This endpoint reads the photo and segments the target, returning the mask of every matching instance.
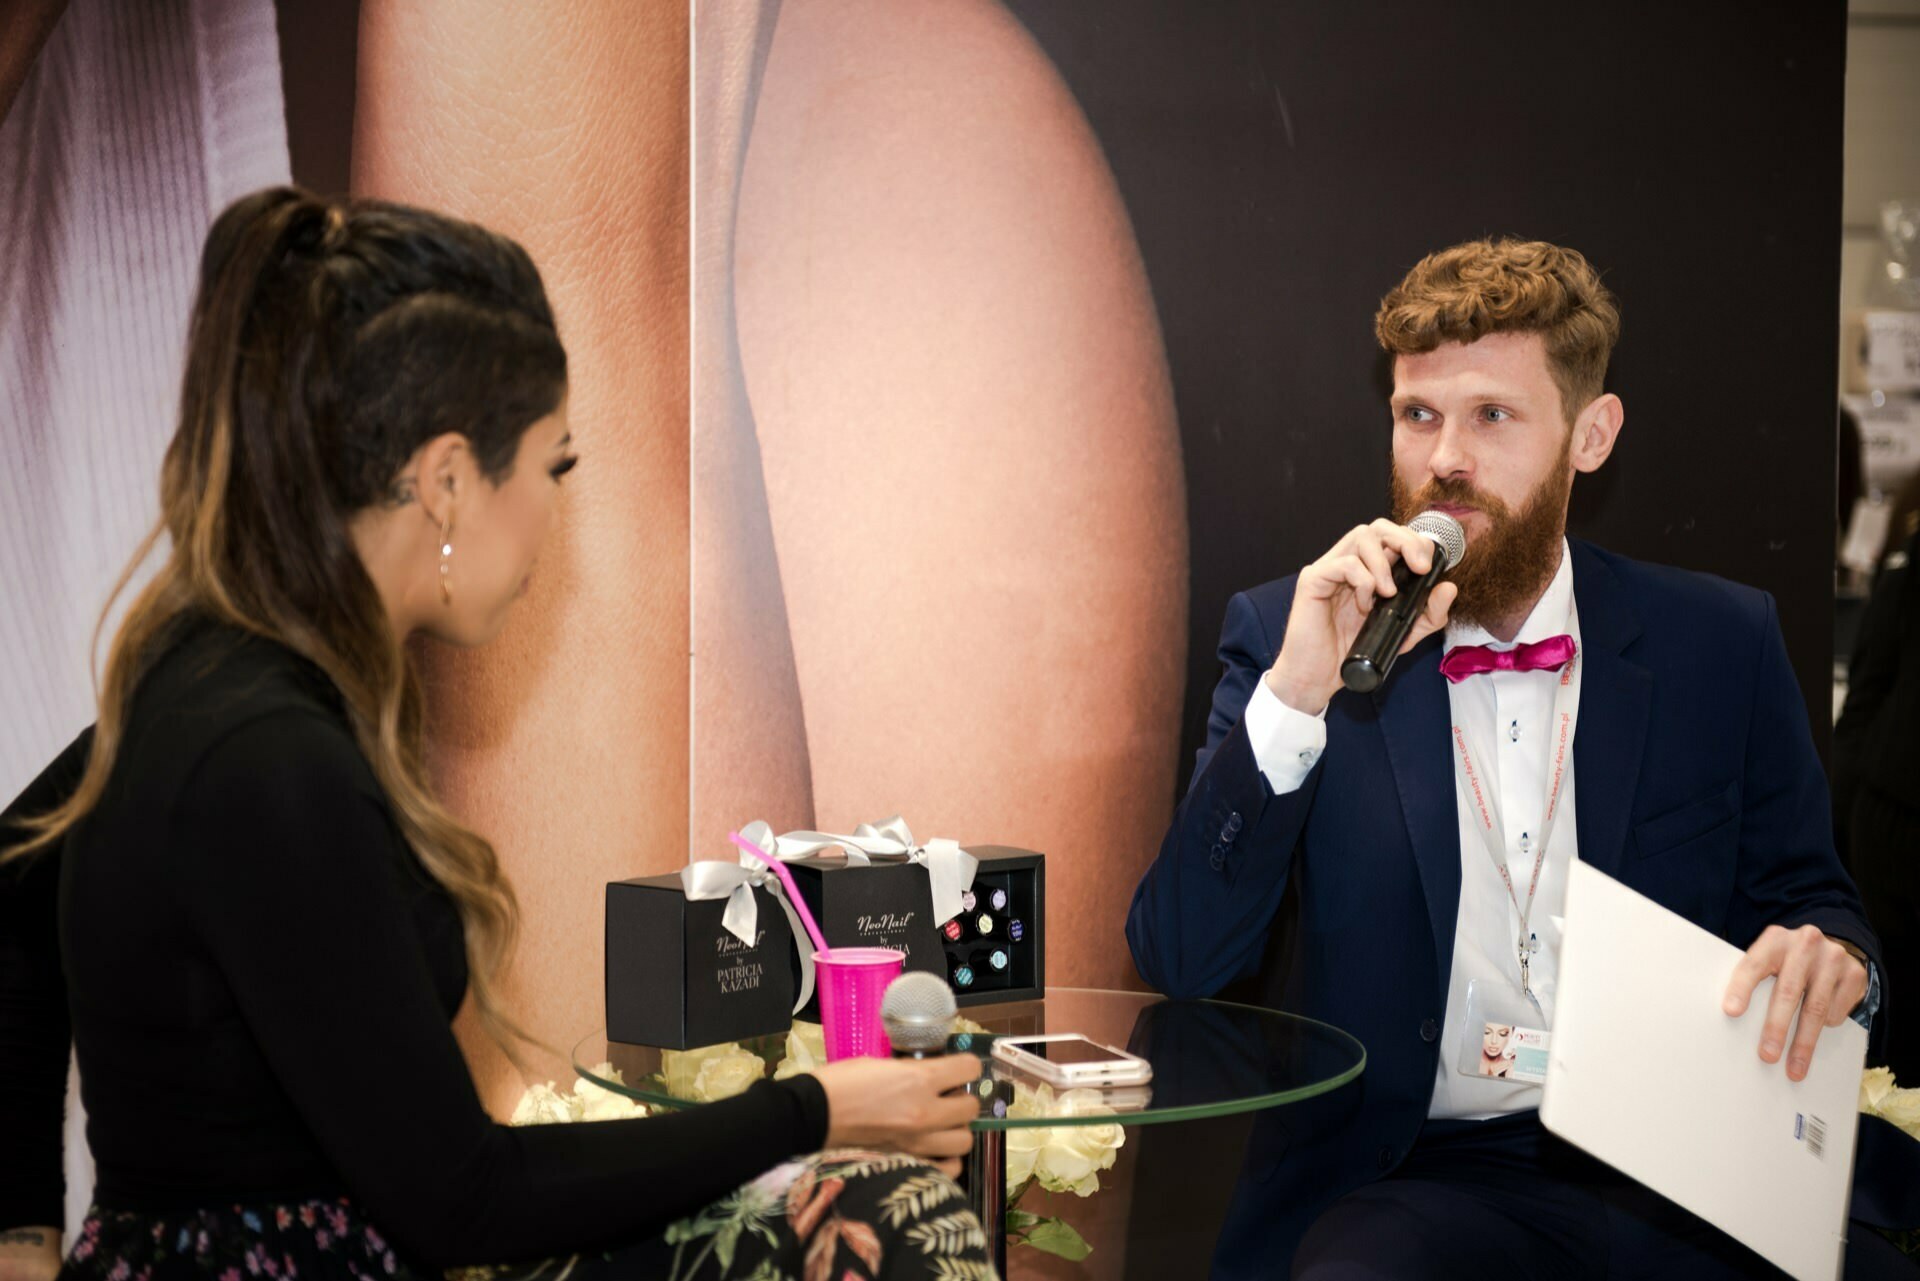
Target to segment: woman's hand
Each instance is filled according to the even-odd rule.
[[[852,1146],[890,1148],[929,1160],[951,1175],[958,1174],[958,1158],[971,1151],[972,1139],[967,1125],[979,1114],[978,1102],[971,1094],[951,1093],[980,1077],[980,1058],[968,1053],[921,1060],[847,1059],[824,1065],[813,1072],[826,1091],[830,1111],[826,1147]]]
[[[52,1281],[61,1266],[61,1231],[54,1227],[31,1226],[0,1231],[0,1281]]]

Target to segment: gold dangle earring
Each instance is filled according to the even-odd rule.
[[[444,605],[450,606],[452,598],[450,583],[450,558],[453,550],[451,544],[452,520],[450,512],[442,523],[439,570],[439,578],[440,590]]]

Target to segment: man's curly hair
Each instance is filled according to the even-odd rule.
[[[1375,319],[1375,333],[1384,350],[1396,356],[1428,353],[1447,343],[1470,343],[1495,333],[1538,333],[1544,339],[1549,366],[1569,422],[1602,392],[1607,366],[1621,327],[1616,301],[1582,253],[1545,242],[1502,238],[1467,242],[1427,255],[1382,301]]]

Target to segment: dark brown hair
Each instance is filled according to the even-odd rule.
[[[238,199],[215,220],[205,244],[191,319],[179,422],[162,464],[160,517],[113,592],[116,598],[163,535],[171,542],[166,563],[131,604],[109,651],[87,773],[68,803],[25,824],[35,834],[0,860],[23,856],[56,840],[99,802],[120,746],[130,698],[175,620],[196,611],[284,645],[317,665],[339,689],[356,737],[421,862],[454,900],[463,922],[474,998],[481,1021],[510,1054],[519,1030],[496,1004],[492,982],[512,948],[518,921],[516,901],[489,843],[450,816],[431,792],[424,765],[422,684],[348,535],[350,517],[387,497],[402,466],[424,442],[451,431],[466,437],[481,473],[495,484],[506,479],[525,429],[557,408],[565,392],[566,358],[537,269],[518,244],[475,225],[405,206],[369,201],[329,203],[295,188],[273,188]]]
[[[1462,243],[1426,256],[1383,298],[1375,319],[1375,333],[1383,349],[1396,356],[1429,353],[1445,343],[1470,343],[1495,333],[1538,333],[1544,338],[1549,366],[1569,422],[1602,392],[1608,363],[1621,329],[1616,300],[1581,253],[1545,242],[1503,238]]]

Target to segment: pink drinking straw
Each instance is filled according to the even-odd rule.
[[[831,950],[799,890],[788,868],[776,858],[769,856],[755,845],[741,837],[737,831],[729,833],[730,839],[745,852],[769,867],[786,889],[791,902],[812,939],[817,951],[826,952]]]

